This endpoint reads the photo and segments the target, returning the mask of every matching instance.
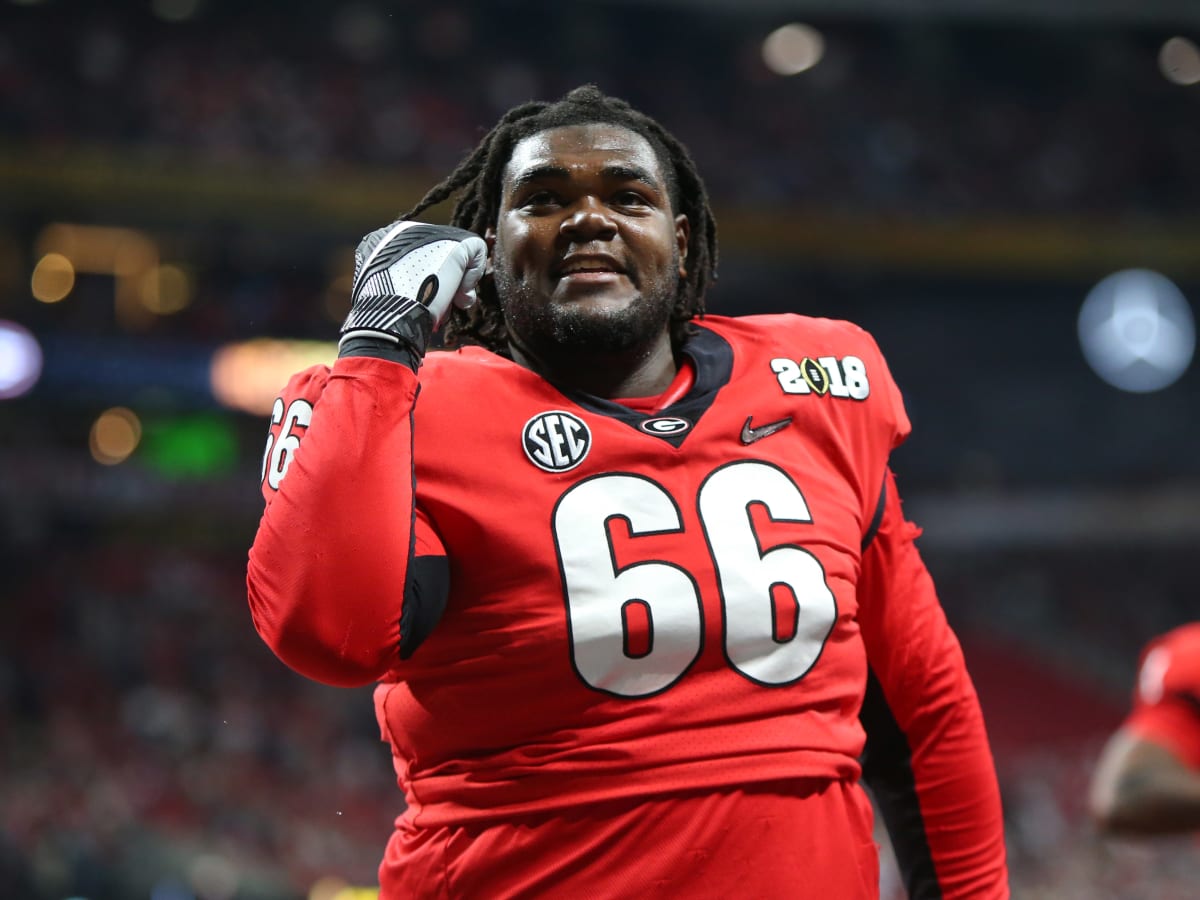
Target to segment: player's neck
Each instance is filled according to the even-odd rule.
[[[595,396],[610,399],[655,396],[668,388],[678,371],[668,332],[649,345],[619,353],[581,351],[576,347],[558,357],[546,354],[537,357],[527,349],[510,342],[510,349],[514,362],[537,373],[557,385],[569,387]]]

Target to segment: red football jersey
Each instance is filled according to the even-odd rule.
[[[406,828],[497,821],[600,801],[800,779],[857,781],[861,766],[877,774],[912,885],[935,884],[940,896],[1006,896],[998,791],[974,690],[900,508],[888,467],[889,453],[910,431],[899,393],[872,338],[851,323],[790,316],[706,317],[685,349],[696,369],[688,392],[664,410],[646,411],[556,387],[529,370],[479,348],[428,354],[418,378],[398,363],[354,357],[295,377],[277,407],[263,472],[267,508],[250,557],[249,594],[256,627],[282,659],[311,677],[339,685],[377,680],[376,710],[407,800]],[[412,583],[419,562],[442,559],[449,567],[445,612],[416,648],[404,605],[428,590]]]
[[[1200,769],[1200,622],[1183,625],[1151,641],[1142,652],[1132,711],[1127,722],[1129,728],[1144,738],[1166,746],[1190,767]]]

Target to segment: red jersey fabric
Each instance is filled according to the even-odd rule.
[[[875,900],[879,895],[879,859],[871,834],[872,810],[864,794],[849,782],[832,782],[802,790],[773,785],[649,797],[635,802],[613,801],[485,826],[414,827],[403,820],[394,833],[379,873],[384,897],[457,898],[612,898],[678,900],[831,900]]]
[[[864,761],[897,842],[913,897],[1007,897],[999,797],[978,704],[958,647],[900,509],[887,456],[910,431],[900,395],[872,338],[850,323],[794,316],[706,317],[686,349],[696,370],[688,393],[665,409],[650,413],[555,387],[529,370],[479,348],[428,354],[418,378],[402,365],[363,357],[295,376],[275,410],[273,440],[288,445],[263,465],[267,507],[249,559],[248,590],[255,626],[281,659],[309,677],[343,686],[378,681],[375,708],[407,801],[399,830],[479,827],[659,797],[758,785],[857,784]],[[415,650],[403,624],[419,563],[444,559],[450,570],[445,613]],[[870,827],[841,848],[851,868]],[[822,829],[822,818],[795,807],[796,819]],[[774,877],[791,884],[786,865]]]
[[[1144,649],[1140,659],[1138,681],[1134,692],[1133,707],[1126,726],[1143,738],[1165,746],[1191,768],[1200,769],[1200,621],[1181,626],[1151,641]]]

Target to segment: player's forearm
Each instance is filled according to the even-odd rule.
[[[998,900],[1009,897],[1001,800],[995,769],[977,697],[964,672],[964,680],[957,700],[947,697],[944,707],[925,710],[922,721],[909,724],[914,746],[914,767],[919,803],[929,839],[942,899]]]
[[[1200,829],[1200,773],[1188,768],[1166,748],[1122,731],[1113,737],[1099,760],[1090,798],[1093,816],[1100,828],[1113,834],[1152,835]]]
[[[1122,781],[1117,788],[1115,801],[1104,823],[1107,829],[1114,832],[1149,834],[1169,833],[1200,829],[1200,782],[1194,777],[1153,776],[1146,778],[1136,775]]]
[[[1006,898],[1008,894],[1002,815],[998,785],[978,703],[969,681],[963,680],[956,691],[940,691],[938,700],[915,711],[901,700],[889,702],[880,684],[872,678],[863,712],[868,731],[867,751],[864,755],[864,778],[873,793],[887,825],[911,898]]]
[[[859,588],[859,617],[874,681],[869,686],[861,717],[868,735],[863,774],[881,804],[912,897],[1003,898],[1008,896],[1002,815],[998,786],[980,707],[958,643],[939,604],[933,582],[914,545],[915,529],[902,518],[893,482],[878,531],[864,556]]]
[[[335,685],[361,685],[379,678],[397,659],[402,592],[412,541],[413,497],[411,413],[416,391],[416,377],[404,366],[376,359],[350,359],[337,362],[310,426],[275,497],[265,511],[249,557],[247,584],[253,621],[262,638],[285,663],[311,678]]]

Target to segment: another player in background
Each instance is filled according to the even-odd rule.
[[[363,238],[337,363],[295,375],[276,405],[262,476],[267,506],[249,558],[248,591],[256,629],[284,662],[316,680],[347,687],[376,681],[376,709],[406,800],[379,871],[384,897],[877,898],[879,870],[870,806],[859,776],[875,789],[913,898],[1003,898],[1008,894],[999,793],[977,697],[902,510],[887,459],[910,430],[898,391],[872,338],[854,324],[786,315],[733,318],[704,315],[704,294],[716,270],[716,231],[703,183],[686,149],[654,120],[589,86],[556,101],[511,109],[445,182],[431,190],[405,220],[457,194],[452,228],[400,221]],[[426,353],[432,330],[446,318],[446,351]]]
[[[1090,805],[1095,822],[1105,831],[1120,834],[1164,834],[1200,829],[1200,622],[1183,625],[1151,641],[1143,651],[1130,714],[1107,743],[1100,756],[1091,784]]]

